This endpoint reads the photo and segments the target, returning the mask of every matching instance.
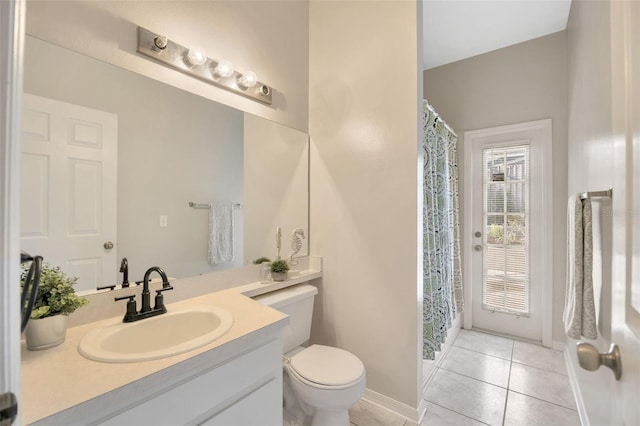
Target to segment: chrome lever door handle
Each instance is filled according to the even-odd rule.
[[[622,366],[619,347],[615,344],[611,344],[609,351],[610,352],[601,354],[596,347],[591,344],[584,342],[579,342],[576,344],[577,348],[577,354],[579,363],[582,368],[591,371],[597,370],[601,365],[605,365],[613,371],[616,380],[620,379],[622,375]]]

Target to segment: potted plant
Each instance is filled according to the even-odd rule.
[[[270,267],[272,279],[275,281],[283,281],[287,279],[287,272],[289,269],[288,263],[284,260],[280,260],[280,259],[272,262]]]
[[[74,277],[69,277],[58,267],[53,267],[47,264],[43,264],[41,272],[40,283],[35,302],[25,333],[27,349],[32,350],[46,349],[63,343],[66,337],[67,321],[67,316],[88,302],[85,298],[77,296],[73,287],[78,279]],[[22,268],[21,285],[24,286],[28,269]]]

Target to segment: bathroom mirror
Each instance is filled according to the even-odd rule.
[[[42,255],[47,261],[80,278],[76,288],[79,292],[94,291],[96,287],[122,283],[123,275],[118,273],[122,258],[128,258],[129,282],[141,280],[146,269],[152,266],[162,266],[170,277],[181,278],[244,265],[261,256],[276,257],[275,230],[279,225],[282,230],[282,257],[288,256],[291,234],[296,227],[308,232],[308,136],[303,133],[223,105],[115,66],[27,35],[25,50],[23,137],[21,201],[21,250]],[[223,248],[233,251],[233,259],[223,253],[210,259],[210,219],[220,225],[221,216],[210,217],[209,204],[221,205],[212,213],[225,215],[231,209],[233,243]],[[91,152],[104,149],[110,144],[114,145],[104,158],[96,159]],[[222,234],[214,234],[214,250],[229,232],[223,225]],[[309,254],[305,240],[299,255]]]

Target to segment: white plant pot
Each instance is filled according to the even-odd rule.
[[[287,272],[271,272],[271,276],[274,282],[275,281],[284,281],[286,280],[288,275]]]
[[[64,342],[66,335],[68,317],[64,314],[38,319],[30,319],[25,330],[26,344],[28,350],[40,350],[50,348],[59,345]]]

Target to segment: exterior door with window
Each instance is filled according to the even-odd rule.
[[[543,308],[543,292],[551,290],[544,288],[546,280],[550,280],[551,262],[545,262],[545,238],[552,226],[550,219],[551,206],[545,195],[545,179],[550,177],[544,166],[545,140],[550,142],[551,120],[474,131],[465,133],[465,153],[470,156],[465,183],[465,216],[469,216],[465,232],[466,251],[470,266],[467,277],[471,284],[465,293],[471,296],[465,316],[465,328],[476,328],[539,341],[543,340],[543,324],[545,315],[552,315]]]

